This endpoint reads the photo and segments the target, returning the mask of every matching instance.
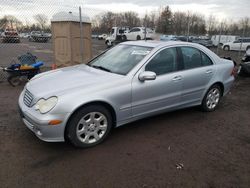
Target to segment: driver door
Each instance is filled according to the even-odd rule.
[[[149,62],[144,65],[141,69],[134,77],[132,81],[132,113],[134,117],[138,117],[156,113],[162,111],[179,106],[180,101],[181,97],[182,83],[182,77],[180,76],[180,72],[178,72],[178,61],[177,52],[176,48],[167,48],[158,52]],[[150,80],[140,81],[138,78],[140,73],[147,71],[155,72],[157,76],[155,80]]]

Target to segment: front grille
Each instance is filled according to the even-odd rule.
[[[24,95],[23,101],[26,106],[30,107],[32,103],[33,99],[33,95],[26,89]]]

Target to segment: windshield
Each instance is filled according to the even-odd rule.
[[[136,46],[128,45],[119,45],[107,51],[89,63],[88,65],[94,67],[94,68],[98,68],[102,70],[114,73],[125,75],[143,59],[152,49],[153,48],[147,47]]]

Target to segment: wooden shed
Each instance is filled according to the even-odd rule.
[[[71,13],[63,12],[59,12],[53,16],[51,21],[52,29],[53,53],[54,51],[54,62],[57,67],[63,67],[82,63],[81,46],[81,41],[83,41],[82,47],[83,51],[84,63],[88,62],[92,57],[92,52],[91,29],[91,23],[89,17],[82,15],[83,36],[83,40],[81,40],[80,35],[80,19],[79,15]]]

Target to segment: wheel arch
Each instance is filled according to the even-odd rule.
[[[223,83],[218,81],[218,82],[213,83],[209,88],[208,90],[212,87],[216,85],[218,85],[221,89],[221,96],[225,95],[224,94],[224,84]]]
[[[101,105],[105,107],[111,114],[112,118],[112,127],[115,127],[116,125],[116,113],[113,106],[107,102],[103,101],[90,101],[92,102],[85,103],[79,106],[71,113],[66,122],[66,125],[64,131],[64,138],[66,138],[66,132],[68,125],[68,124],[73,116],[74,116],[74,114],[82,108],[87,107],[85,106],[97,105]]]

